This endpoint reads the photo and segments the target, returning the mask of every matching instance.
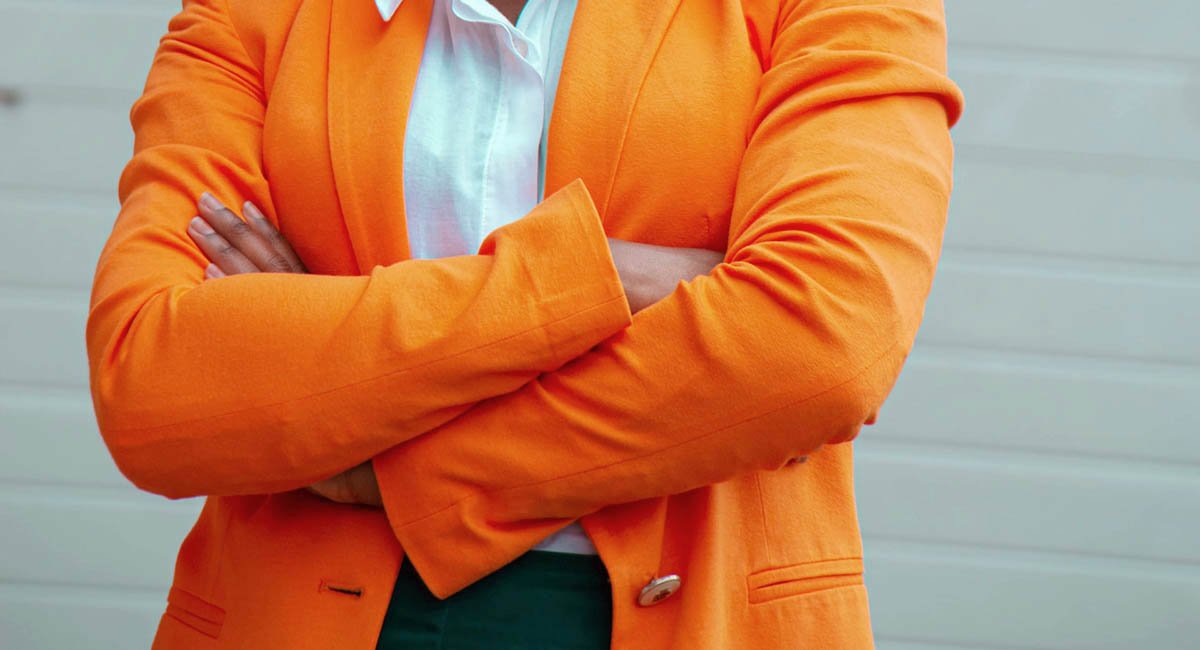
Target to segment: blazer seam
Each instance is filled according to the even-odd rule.
[[[762,529],[764,552],[766,558],[769,564],[773,563],[769,539],[769,535],[764,493],[760,473],[756,471],[753,475],[754,479],[755,490],[757,494],[757,502]]]

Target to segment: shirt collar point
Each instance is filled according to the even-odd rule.
[[[388,22],[402,3],[404,0],[375,0],[375,3],[383,21]]]

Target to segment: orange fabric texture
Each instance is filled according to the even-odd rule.
[[[578,3],[550,129],[545,201],[529,215],[493,233],[477,255],[434,260],[408,260],[401,175],[405,118],[429,19],[431,0],[407,0],[388,24],[363,0],[186,0],[160,44],[144,91],[131,110],[136,149],[120,180],[121,212],[98,264],[87,331],[93,397],[101,430],[119,468],[139,487],[174,498],[208,495],[201,517],[183,545],[155,648],[373,648],[400,561],[410,560],[434,593],[445,598],[505,564],[552,532],[580,518],[613,578],[614,649],[871,648],[872,641],[853,494],[852,444],[863,424],[873,420],[911,348],[938,258],[951,185],[952,150],[948,130],[961,113],[962,97],[947,77],[942,3],[929,0],[637,0]],[[184,232],[204,189],[231,205],[254,200],[298,250],[313,275],[253,274],[202,282],[205,259]],[[631,318],[604,236],[726,251],[725,263]],[[373,458],[385,509],[330,504],[297,488]],[[650,608],[636,605],[645,583],[667,573],[682,576],[679,592]]]

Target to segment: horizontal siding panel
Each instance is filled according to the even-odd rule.
[[[1200,518],[1200,472],[1171,472],[1119,462],[1089,463],[1081,460],[1069,463],[1058,457],[1043,458],[1030,454],[1003,454],[953,453],[934,448],[910,450],[902,446],[866,441],[856,447],[856,489],[864,534],[879,537],[1121,557],[1200,564],[1200,546],[1196,542],[1196,523]]]
[[[1016,62],[963,55],[952,60],[951,73],[967,97],[967,111],[954,132],[956,143],[1014,148],[1038,151],[1061,151],[1094,155],[1114,155],[1193,162],[1200,161],[1200,121],[1195,119],[1196,87],[1193,73],[1186,69],[1143,67],[1118,68],[1099,65],[1056,65],[1043,61]]]
[[[34,3],[0,3],[0,38],[9,52],[21,52],[21,56],[0,56],[0,86],[67,86],[85,88],[119,89],[136,92],[142,88],[159,38],[166,32],[168,19],[179,10],[179,3],[128,3],[110,2],[82,3],[38,2]]]
[[[1093,563],[1082,564],[1066,557],[1037,561],[1006,561],[934,549],[919,553],[896,552],[868,540],[866,571],[874,629],[879,637],[919,638],[928,643],[989,648],[1044,650],[1192,650],[1200,632],[1200,580],[1099,568]]]
[[[0,420],[5,431],[5,453],[0,455],[0,481],[9,483],[76,485],[127,486],[127,482],[114,465],[104,445],[95,420],[89,394],[83,390],[61,394],[41,394],[32,390],[0,390]]]
[[[144,593],[131,594],[103,590],[0,584],[0,643],[6,650],[135,649],[149,648],[159,619],[165,608],[166,588],[162,588],[161,595]]]
[[[194,523],[202,504],[201,500],[174,501],[138,492],[131,485],[127,490],[103,491],[121,496],[93,497],[85,490],[44,489],[32,486],[22,490],[9,487],[0,494],[0,519],[6,523],[6,533],[0,537],[0,582],[71,584],[105,587],[165,589],[170,583],[179,546]]]
[[[0,360],[0,383],[15,384],[86,387],[88,383],[85,337],[87,310],[87,295],[61,297],[54,294],[44,297],[15,297],[0,295]]]
[[[887,637],[879,637],[877,634],[875,638],[877,650],[1012,650],[1011,647],[992,647],[973,645],[969,647],[957,645],[952,645],[939,643],[935,644],[903,640]]]
[[[1200,464],[1200,446],[1195,432],[1200,431],[1200,409],[1163,407],[1190,404],[1200,392],[1200,368],[1189,368],[1089,362],[1081,359],[1064,359],[916,346],[882,411],[877,424],[864,430],[859,439],[866,446],[874,441],[913,440],[937,444],[1008,448],[1073,455]]]
[[[1012,266],[985,266],[944,262],[936,278],[919,338],[922,342],[1023,350],[1055,354],[1069,354],[1200,365],[1200,338],[1196,337],[1195,323],[1200,322],[1200,281],[1181,279],[1177,282],[1159,278],[1068,272]]]
[[[133,137],[128,118],[129,107],[137,94],[124,97],[100,97],[96,102],[82,101],[77,97],[60,97],[44,92],[31,92],[27,100],[13,107],[0,108],[0,140],[8,151],[15,151],[21,154],[0,156],[0,188],[42,189],[64,192],[102,192],[115,198],[118,179],[132,152]]]
[[[882,637],[876,634],[875,638],[877,650],[1012,650],[1011,646],[1003,646],[1005,647],[973,645],[969,647],[965,646],[937,643],[930,643],[890,637]]]
[[[89,291],[98,256],[111,230],[119,207],[114,193],[110,200],[88,197],[53,195],[31,198],[0,190],[0,223],[22,223],[21,237],[0,237],[0,259],[7,261],[0,269],[0,285],[29,287],[66,288],[85,292]]]
[[[945,3],[950,31],[952,50],[973,46],[1082,52],[1117,57],[1124,55],[1200,58],[1200,39],[1195,38],[1197,22],[1193,4],[1186,0],[1147,0],[1134,5],[1117,2],[1097,2],[1093,0],[1009,0],[1003,3],[958,1]]]
[[[1200,184],[1193,175],[1164,176],[1137,169],[1122,168],[1106,170],[1072,168],[1064,165],[1033,165],[1026,161],[996,161],[963,154],[955,165],[955,185],[945,242],[948,248],[962,247],[1077,257],[1102,258],[1159,263],[1200,264],[1200,219],[1182,217],[1195,214],[1200,202]]]

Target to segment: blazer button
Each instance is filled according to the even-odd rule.
[[[651,580],[641,591],[638,598],[638,604],[643,607],[655,605],[670,597],[680,588],[682,581],[678,575],[672,574]]]
[[[792,465],[804,463],[808,460],[808,456],[808,455],[795,457],[788,459],[787,464]]]

